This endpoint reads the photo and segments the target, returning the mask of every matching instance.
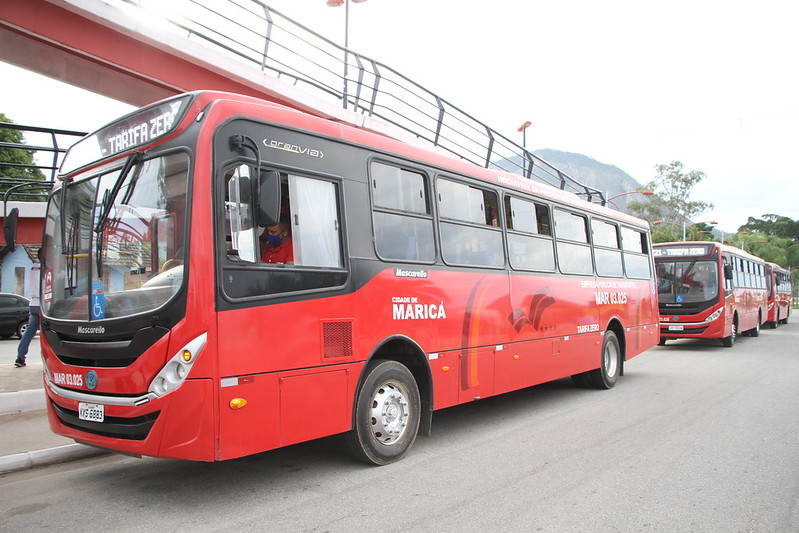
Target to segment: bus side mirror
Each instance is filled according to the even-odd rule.
[[[733,278],[733,273],[732,266],[733,265],[725,264],[723,268],[724,268],[724,276],[726,280],[732,280]]]
[[[270,170],[261,172],[259,183],[260,183],[258,194],[256,210],[256,222],[258,226],[263,227],[276,225],[280,217],[281,199],[280,176],[279,172]]]
[[[11,252],[15,251],[16,239],[19,209],[14,206],[5,218],[3,230],[5,242]]]

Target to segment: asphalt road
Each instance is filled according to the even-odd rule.
[[[11,474],[0,478],[0,530],[25,532],[106,530],[129,531],[312,531],[316,532],[385,531],[540,531],[799,532],[799,325],[792,324],[763,332],[759,338],[740,338],[730,350],[715,343],[679,341],[652,350],[631,361],[616,388],[606,392],[578,389],[563,380],[435,413],[432,437],[420,437],[408,458],[385,467],[368,467],[350,460],[335,437],[228,462],[215,464],[110,456]]]

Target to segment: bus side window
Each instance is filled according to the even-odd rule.
[[[629,228],[623,227],[621,229],[623,256],[626,273],[628,277],[639,278],[649,278],[651,272],[649,254],[650,248],[646,233]]]
[[[373,205],[373,216],[375,236],[375,247],[380,258],[424,262],[432,262],[435,258],[435,248],[432,217],[428,200],[428,185],[425,176],[420,173],[381,163],[373,162],[370,168]]]
[[[554,213],[556,246],[559,264],[561,272],[572,274],[592,274],[594,270],[588,236],[587,217],[559,209],[555,209]]]
[[[504,263],[504,247],[499,224],[497,193],[447,179],[440,178],[437,182],[438,203],[439,207],[442,256],[448,264],[472,265],[491,267],[502,267]]]
[[[252,169],[247,165],[241,164],[225,172],[225,207],[226,251],[228,258],[248,262],[257,262],[256,254],[258,249],[257,240],[259,229],[254,226],[252,203]]]
[[[511,266],[516,269],[525,270],[554,271],[555,267],[555,262],[552,238],[549,232],[549,214],[547,206],[508,195],[505,199],[506,221],[508,232],[508,248]]]
[[[596,219],[592,219],[591,224],[594,249],[594,256],[596,264],[596,271],[599,276],[612,276],[619,277],[623,275],[622,260],[617,225]]]
[[[293,242],[294,265],[320,267],[344,267],[341,242],[341,224],[339,218],[337,190],[333,182],[293,175],[288,175],[291,233]]]

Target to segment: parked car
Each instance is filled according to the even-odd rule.
[[[9,293],[0,293],[0,338],[7,338],[15,334],[21,338],[27,328],[29,313],[29,300],[25,297]]]

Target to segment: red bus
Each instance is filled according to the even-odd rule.
[[[660,317],[660,344],[664,345],[667,339],[684,338],[704,338],[721,339],[723,346],[732,347],[738,333],[758,337],[762,323],[766,320],[768,303],[765,262],[737,248],[712,242],[655,243],[654,254],[657,276]]]
[[[383,465],[405,456],[419,433],[429,434],[433,411],[564,377],[588,387],[612,388],[623,371],[623,363],[658,343],[658,318],[650,239],[646,223],[561,190],[497,170],[482,168],[374,133],[253,98],[213,92],[184,94],[137,111],[84,138],[67,153],[59,186],[50,196],[46,219],[42,343],[50,424],[54,432],[84,443],[132,454],[209,461],[230,459],[338,433],[357,458]],[[274,264],[261,261],[265,247],[286,244],[289,231],[293,259]]]
[[[768,308],[766,321],[771,329],[775,329],[780,324],[787,324],[792,308],[793,304],[792,276],[790,271],[774,263],[766,263],[766,268],[768,292]]]

